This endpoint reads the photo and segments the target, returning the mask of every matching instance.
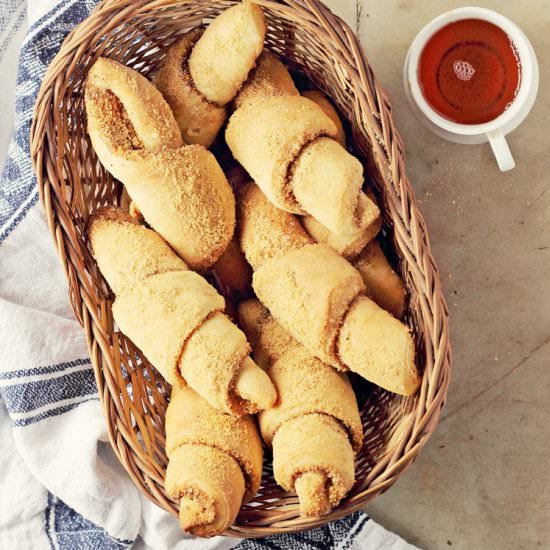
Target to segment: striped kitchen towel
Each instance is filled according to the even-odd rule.
[[[323,528],[299,534],[252,541],[229,540],[221,537],[205,540],[182,536],[176,520],[142,497],[113,455],[108,439],[82,329],[72,315],[68,302],[66,281],[57,260],[38,196],[29,156],[29,134],[33,105],[45,70],[67,33],[93,9],[96,0],[0,0],[0,71],[3,81],[0,87],[0,166],[3,170],[0,185],[0,429],[2,444],[0,448],[0,549],[109,549],[136,548],[160,550],[165,549],[264,548],[299,549],[362,548],[404,550],[412,547],[359,512]]]

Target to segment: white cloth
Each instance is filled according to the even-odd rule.
[[[203,540],[183,536],[174,518],[154,505],[141,495],[114,456],[107,439],[106,429],[82,329],[75,319],[69,306],[66,280],[56,256],[37,192],[28,152],[28,133],[33,106],[42,76],[64,37],[94,6],[96,0],[29,0],[28,6],[20,0],[1,0],[0,5],[0,73],[3,77],[0,93],[0,167],[4,168],[0,186],[0,393],[0,466],[3,475],[0,484],[0,548],[19,549],[104,549],[133,547],[143,549],[226,549],[237,545],[243,549],[262,548],[263,542],[218,538]],[[395,535],[386,531],[361,512],[326,527],[295,536],[269,538],[269,548],[359,548],[401,550],[414,548]]]

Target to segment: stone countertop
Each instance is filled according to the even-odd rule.
[[[489,0],[475,3],[499,11],[517,23],[531,40],[539,60],[541,77],[538,98],[529,117],[508,139],[517,167],[509,173],[500,173],[488,145],[464,146],[446,142],[430,133],[416,120],[404,96],[402,70],[407,49],[417,32],[434,17],[447,10],[467,4],[464,0],[325,0],[328,5],[357,31],[376,76],[392,97],[395,120],[406,146],[408,173],[426,222],[450,311],[454,366],[448,401],[436,431],[416,462],[387,493],[377,498],[367,509],[374,519],[426,550],[452,548],[460,550],[550,548],[550,87],[550,2],[546,0],[501,1]]]

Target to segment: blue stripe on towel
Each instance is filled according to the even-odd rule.
[[[89,401],[94,401],[99,400],[99,396],[97,394],[88,398],[83,398],[77,402],[68,405],[60,406],[42,413],[12,421],[12,426],[19,428],[28,426],[49,418],[55,417],[70,411],[80,405]]]
[[[103,529],[86,519],[53,495],[49,494],[44,519],[44,527],[52,550],[62,549],[103,550],[123,550],[130,547],[135,541],[119,539],[112,537]]]
[[[234,550],[293,550],[300,548],[311,550],[325,550],[331,548],[348,549],[369,519],[367,515],[360,511],[352,514],[342,519],[328,524],[322,527],[299,533],[274,535],[270,537],[244,540],[236,546]]]
[[[85,397],[97,394],[97,389],[92,368],[83,371],[73,372],[56,378],[30,382],[23,382],[5,387],[0,390],[8,411],[10,415],[30,412],[55,403],[80,397]]]
[[[60,45],[68,33],[82,20],[88,15],[97,2],[93,0],[76,1],[71,0],[61,2],[50,12],[32,26],[21,50],[16,89],[16,118],[15,122],[16,132],[14,138],[10,144],[6,161],[0,182],[0,243],[7,238],[30,209],[37,202],[36,183],[29,154],[30,144],[29,136],[33,107],[41,81],[49,64],[58,51]]]
[[[25,369],[21,369],[13,371],[7,371],[0,374],[0,381],[29,376],[47,374],[60,372],[69,368],[84,365],[91,365],[91,362],[89,358],[84,358],[80,359],[77,359],[73,361],[65,362],[53,365],[49,365]]]

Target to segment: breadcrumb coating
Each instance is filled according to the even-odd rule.
[[[303,228],[291,214],[275,208],[266,197],[251,186],[245,190],[239,210],[240,241],[244,254],[254,266],[253,286],[257,296],[282,326],[312,354],[338,369],[348,369],[393,392],[408,395],[415,392],[421,381],[415,365],[415,347],[409,328],[364,295],[365,285],[361,274],[332,248],[324,244],[309,244],[308,237]]]
[[[187,530],[203,536],[217,535],[233,523],[242,503],[250,499],[257,491],[261,478],[263,453],[260,438],[255,424],[251,417],[247,416],[237,418],[215,409],[191,389],[177,383],[172,389],[171,399],[166,414],[166,450],[169,460],[165,483],[167,493],[174,498],[182,498],[180,524]]]
[[[112,309],[114,318],[118,326],[140,349],[171,385],[184,380],[213,406],[230,414],[241,415],[273,405],[276,399],[276,392],[270,380],[248,356],[250,347],[243,333],[223,314],[225,300],[202,276],[190,270],[157,233],[140,225],[121,209],[111,208],[99,212],[91,220],[88,234],[96,261],[116,296]],[[251,391],[250,376],[257,382]],[[240,395],[241,384],[246,395]]]
[[[90,70],[85,89],[85,99],[89,132],[92,144],[101,162],[112,175],[123,183],[129,195],[150,226],[160,233],[192,269],[203,270],[212,265],[224,251],[233,234],[235,223],[235,200],[230,186],[214,156],[200,145],[184,146],[180,131],[170,108],[158,90],[144,77],[137,72],[112,60],[99,58]]]
[[[252,70],[247,80],[234,100],[235,108],[239,108],[260,98],[276,96],[297,96],[299,93],[287,68],[276,56],[268,51],[264,51],[260,56],[257,61],[256,67]]]
[[[244,0],[244,1],[224,11],[212,21],[194,47],[189,58],[189,69],[196,87],[208,100],[220,106],[227,104],[234,98],[245,81],[257,58],[262,52],[267,26],[262,9],[254,3]]]

